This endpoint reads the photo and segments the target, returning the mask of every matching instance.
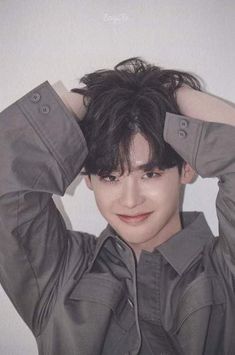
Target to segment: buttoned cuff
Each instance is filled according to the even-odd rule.
[[[17,105],[24,114],[26,118],[33,127],[43,142],[57,161],[63,171],[68,183],[71,183],[80,170],[88,152],[86,142],[78,124],[63,102],[53,89],[50,84],[46,81],[27,94],[17,101]]]
[[[165,141],[171,145],[176,152],[196,170],[196,162],[197,152],[200,141],[202,131],[204,122],[200,120],[189,117],[184,116],[167,112],[166,114],[164,130],[164,137]]]
[[[200,176],[205,177],[220,177],[226,174],[233,173],[235,172],[235,143],[235,127],[223,123],[203,121],[198,119],[170,113],[166,113],[166,117],[164,131],[164,140],[171,145],[183,159],[189,163]]]

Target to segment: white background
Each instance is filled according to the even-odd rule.
[[[120,61],[132,56],[140,56],[150,62],[168,68],[185,70],[195,73],[204,79],[206,91],[235,102],[235,89],[235,52],[234,48],[235,38],[235,3],[230,0],[118,0],[65,0],[0,0],[0,109],[3,109],[25,93],[46,80],[53,83],[61,79],[69,89],[76,86],[80,77],[84,74],[100,68],[111,68]],[[9,355],[37,355],[36,343],[30,332],[18,315],[2,289],[0,289],[0,354]],[[105,223],[97,212],[92,193],[76,180],[62,200],[56,200],[65,217],[68,227],[98,233],[103,229]],[[217,180],[203,180],[199,178],[196,183],[187,187],[184,205],[184,209],[204,211],[213,232],[217,235],[217,222],[214,204],[217,191]]]

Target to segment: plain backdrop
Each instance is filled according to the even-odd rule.
[[[52,84],[60,78],[69,89],[78,85],[79,78],[86,73],[103,68],[111,68],[120,61],[132,56],[139,56],[150,62],[167,68],[185,70],[197,74],[204,80],[205,90],[228,100],[234,101],[235,91],[234,69],[235,57],[235,3],[230,0],[103,0],[96,1],[88,0],[0,0],[0,109],[2,110],[24,94],[47,79]],[[55,198],[57,205],[63,213],[68,227],[99,234],[106,222],[99,216],[92,194],[77,178],[62,199]],[[30,331],[18,315],[2,289],[0,289],[0,354],[9,355],[37,355],[37,350],[35,341]],[[217,179],[204,180],[199,178],[196,183],[187,187],[184,202],[184,210],[203,210],[213,232],[217,234],[217,219],[214,205],[217,191]]]

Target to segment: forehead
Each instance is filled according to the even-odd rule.
[[[137,133],[132,139],[130,146],[129,156],[130,160],[131,166],[133,169],[141,165],[147,164],[149,161],[150,151],[150,147],[148,142],[145,137],[141,134]]]

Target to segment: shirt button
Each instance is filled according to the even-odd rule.
[[[117,244],[118,248],[122,251],[126,250],[125,249],[123,245],[121,243],[117,242]]]
[[[187,134],[184,130],[179,130],[178,133],[179,137],[182,138],[186,138]]]
[[[134,305],[131,299],[129,298],[128,297],[128,302],[132,309],[134,306]]]
[[[43,114],[48,114],[50,111],[50,107],[46,105],[45,105],[41,107],[40,108],[40,112]]]
[[[188,127],[188,121],[186,119],[182,119],[180,122],[180,128],[184,128],[183,129]]]
[[[35,94],[34,92],[30,98],[31,102],[32,102],[36,103],[40,101],[41,97],[41,95],[39,93],[35,92]]]

